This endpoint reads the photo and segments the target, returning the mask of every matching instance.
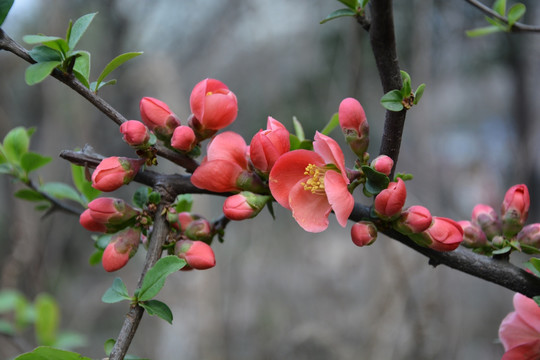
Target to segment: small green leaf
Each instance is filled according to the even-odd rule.
[[[302,124],[300,122],[294,115],[293,118],[293,125],[295,132],[295,134],[301,142],[304,140],[305,140],[305,135]]]
[[[91,13],[83,16],[76,20],[71,29],[68,39],[68,43],[69,49],[73,50],[85,32],[92,21],[94,17],[97,13]]]
[[[37,211],[45,211],[51,208],[52,204],[49,202],[46,203],[38,205],[34,208]]]
[[[488,26],[486,27],[478,28],[466,31],[466,35],[470,37],[476,37],[483,36],[494,33],[502,31],[499,27],[495,26]]]
[[[402,87],[401,92],[403,100],[404,99],[410,96],[412,90],[411,81],[410,75],[406,72],[402,70],[400,72],[402,79],[403,84]]]
[[[173,319],[173,315],[169,307],[164,303],[160,301],[156,300],[147,300],[149,301],[139,303],[139,305],[147,311],[149,315],[155,315],[161,318],[171,324]]]
[[[117,82],[116,78],[105,82],[102,82],[100,83],[98,88],[96,90],[97,82],[95,81],[90,83],[90,87],[89,87],[91,91],[96,93],[103,87],[109,85],[115,85]],[[152,133],[151,136],[153,135]]]
[[[57,349],[50,347],[44,346],[40,346],[32,351],[18,356],[13,360],[92,360],[91,358],[85,357],[77,353],[63,350]]]
[[[426,85],[423,83],[420,85],[419,85],[414,94],[414,102],[413,100],[414,105],[417,105],[421,98],[422,98]]]
[[[306,140],[308,139],[304,140],[299,144],[299,149],[312,150],[313,150],[313,141],[311,140]]]
[[[290,151],[294,150],[299,149],[300,143],[300,141],[297,136],[293,134],[289,134],[290,146]]]
[[[27,152],[22,155],[21,161],[21,166],[26,173],[30,173],[30,172],[39,168],[49,163],[53,159],[50,157],[42,156],[41,154],[32,152]]]
[[[501,31],[505,31],[505,32],[509,31],[509,25],[500,20],[496,18],[485,17],[486,21],[490,23],[492,25],[498,27]]]
[[[0,164],[0,174],[14,174],[15,171],[12,165],[10,164]]]
[[[400,74],[403,82],[409,81],[407,82],[411,83],[411,78],[410,76],[406,71],[400,70]]]
[[[358,6],[358,0],[337,0],[342,3],[349,8],[355,11]]]
[[[507,16],[509,26],[513,26],[520,18],[522,18],[526,11],[526,9],[525,5],[521,3],[518,3],[514,5],[509,9]]]
[[[522,244],[519,244],[521,251],[527,254],[540,254],[540,249],[537,248],[533,246],[520,243]]]
[[[152,191],[149,195],[149,199],[148,197],[149,203],[157,205],[158,204],[161,202],[161,197],[160,193],[156,191]]]
[[[27,84],[31,86],[40,82],[44,80],[55,68],[62,63],[59,61],[48,61],[46,62],[38,63],[31,65],[26,69],[25,76],[25,80]]]
[[[495,250],[491,253],[494,255],[498,255],[505,254],[511,251],[512,249],[512,247],[510,246],[506,246],[500,249]]]
[[[125,300],[132,300],[128,293],[126,286],[121,279],[117,277],[114,280],[112,285],[104,294],[101,300],[105,303],[114,303]]]
[[[36,202],[46,200],[46,198],[40,193],[34,190],[30,189],[22,189],[15,192],[14,196],[21,199],[29,201]]]
[[[535,301],[538,306],[540,306],[540,296],[534,296],[532,299]]]
[[[55,343],[59,322],[59,309],[56,300],[48,294],[39,294],[35,301],[36,315],[35,330],[37,339],[39,344],[49,346]]]
[[[10,10],[14,2],[14,0],[0,0],[0,26],[2,25]]]
[[[333,129],[339,126],[339,113],[334,113],[327,125],[322,129],[321,133],[325,135],[329,135]]]
[[[100,250],[98,249],[90,256],[88,261],[91,266],[94,266],[100,263],[102,259],[103,254],[103,250]]]
[[[193,203],[193,199],[191,194],[181,194],[176,197],[174,204],[177,213],[186,212],[192,211],[191,210]]]
[[[390,111],[398,112],[399,111],[403,110],[403,106],[402,102],[403,98],[400,90],[391,90],[391,91],[385,94],[381,99],[381,103],[384,108]]]
[[[116,340],[112,338],[111,338],[107,340],[106,341],[104,344],[104,350],[106,355],[109,356],[112,351],[113,348],[116,342]]]
[[[10,163],[19,165],[22,157],[28,150],[30,142],[30,138],[25,128],[23,127],[16,127],[8,132],[4,138],[3,143],[3,153],[6,158]]]
[[[493,10],[496,11],[499,15],[504,16],[505,16],[506,10],[506,0],[496,0],[493,6]]]
[[[55,61],[62,61],[62,54],[56,50],[52,49],[49,47],[42,45],[33,48],[29,53],[32,58],[38,63],[42,62]]]
[[[144,186],[143,187],[139,187],[135,192],[133,196],[132,201],[134,205],[140,208],[143,208],[148,204],[149,200],[149,193],[151,192],[151,188]]]
[[[94,246],[97,248],[95,249],[105,250],[105,249],[110,242],[114,234],[104,234],[102,235],[96,235],[92,238],[95,240]]]
[[[65,56],[66,58],[69,51],[69,47],[65,39],[59,38],[59,39],[51,41],[47,41],[43,42],[43,45],[50,47],[50,48],[58,51],[63,54],[64,58]]]
[[[339,9],[334,11],[327,16],[327,17],[320,21],[320,24],[323,24],[329,21],[333,20],[337,18],[349,16],[355,16],[357,15],[356,11],[353,10],[349,8],[342,8],[344,9]]]
[[[138,301],[148,301],[157,295],[165,283],[167,276],[178,271],[186,265],[185,260],[181,259],[174,255],[170,255],[162,258],[147,272],[143,280],[141,287],[138,292]]]
[[[71,164],[72,179],[74,184],[77,189],[84,197],[85,203],[89,202],[93,200],[98,197],[102,192],[96,189],[91,186],[92,183],[86,179],[85,172],[85,168],[82,166],[72,165]]]
[[[124,63],[129,60],[133,58],[142,54],[144,52],[131,52],[125,53],[120,55],[116,57],[107,64],[99,76],[96,82],[95,91],[100,90],[100,84],[111,72]]]
[[[536,258],[532,257],[534,258],[530,258],[528,262],[531,263],[532,266],[540,272],[540,258]]]
[[[375,170],[369,166],[363,165],[361,168],[363,172],[366,177],[365,189],[370,193],[374,195],[378,194],[383,190],[387,188],[390,181],[386,175],[382,173]]]
[[[89,88],[90,86],[89,82],[90,70],[90,53],[86,51],[77,51],[72,54],[77,57],[73,69],[74,73],[77,78],[85,87]]]
[[[50,182],[44,184],[40,186],[39,191],[46,193],[51,196],[55,198],[60,200],[67,199],[77,202],[84,206],[86,205],[84,200],[82,199],[80,195],[74,188],[67,184],[58,182]]]
[[[23,37],[23,41],[29,44],[36,44],[54,41],[61,39],[63,40],[62,38],[55,36],[35,35],[26,35],[24,36]]]

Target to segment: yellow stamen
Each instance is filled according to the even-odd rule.
[[[310,191],[314,194],[323,195],[325,194],[324,177],[327,170],[318,166],[313,164],[310,164],[306,166],[304,174],[311,177],[305,182],[300,183],[304,188],[304,190]]]

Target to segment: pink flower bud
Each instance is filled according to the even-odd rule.
[[[438,217],[434,217],[430,227],[422,233],[410,235],[411,240],[412,239],[420,245],[428,247],[438,251],[451,251],[456,249],[463,240],[463,229],[457,222],[448,218]]]
[[[478,224],[482,230],[485,234],[488,240],[492,240],[494,236],[500,235],[502,232],[502,227],[501,223],[497,214],[493,208],[487,205],[483,204],[477,204],[473,209],[471,219],[472,217],[472,223]]]
[[[361,221],[354,224],[351,229],[351,237],[354,244],[360,247],[370,245],[376,241],[377,235],[377,229],[373,223],[368,221]]]
[[[123,140],[129,145],[136,148],[144,147],[149,142],[150,138],[150,134],[149,130],[142,122],[135,120],[130,120],[125,122],[120,125],[120,131],[123,135]]]
[[[185,233],[186,237],[192,240],[201,240],[206,241],[211,239],[212,235],[212,228],[209,222],[205,218],[201,218],[191,222],[185,229]]]
[[[110,243],[109,243],[104,251],[102,258],[102,265],[107,272],[110,272],[118,270],[127,264],[128,260],[136,253],[139,245],[141,234],[139,229],[128,228],[113,235]]]
[[[503,233],[506,237],[510,238],[517,234],[521,230],[527,219],[530,205],[530,198],[528,189],[526,185],[522,184],[512,186],[506,193],[501,208],[501,212]]]
[[[97,232],[103,232],[103,233],[107,231],[107,227],[103,223],[95,221],[91,215],[91,211],[90,209],[86,209],[80,216],[79,221],[82,226],[86,229],[90,231]]]
[[[530,224],[524,227],[517,235],[517,241],[523,244],[531,246],[540,249],[540,223],[533,223],[535,224]]]
[[[211,268],[215,266],[216,262],[214,253],[211,247],[207,244],[201,241],[181,240],[175,244],[175,253],[179,258],[184,259],[189,267],[195,269],[202,270]],[[185,267],[183,270],[187,270]]]
[[[142,120],[148,127],[148,128],[154,132],[157,138],[164,140],[170,139],[176,127],[180,126],[180,121],[177,116],[173,113],[165,103],[157,99],[149,97],[143,97],[140,102],[140,111]]]
[[[389,156],[385,155],[380,155],[374,159],[371,163],[371,167],[375,170],[384,174],[388,176],[390,175],[394,162]]]
[[[181,151],[188,152],[192,150],[197,144],[196,136],[193,130],[188,126],[178,126],[174,131],[171,140],[171,146],[176,149]]]
[[[108,192],[114,191],[123,185],[131,182],[139,170],[140,166],[145,162],[141,159],[130,159],[122,157],[115,157],[117,156],[103,159],[93,172],[92,177],[92,187],[101,191]]]
[[[263,174],[268,174],[276,161],[280,156],[290,150],[290,139],[288,130],[279,122],[271,117],[268,117],[267,126],[267,130],[260,130],[252,139],[250,146],[250,157],[252,162],[256,169],[260,170]]]
[[[357,156],[358,158],[362,159],[369,145],[369,128],[365,113],[360,103],[355,98],[346,98],[341,102],[338,110],[340,126],[347,142],[352,150]]]
[[[98,198],[92,201],[88,204],[88,212],[94,221],[98,223],[105,224],[118,225],[126,222],[132,219],[138,215],[138,211],[137,211],[127,204],[124,200],[115,198],[101,197],[103,198]]]
[[[473,223],[470,221],[465,220],[463,221],[458,221],[458,224],[462,227],[464,234],[463,242],[462,245],[469,248],[482,248],[488,244],[486,236],[478,224]]]
[[[223,212],[228,219],[239,221],[255,217],[264,207],[271,198],[268,196],[260,195],[245,191],[229,197],[225,201],[223,207]]]
[[[192,91],[190,98],[190,102],[191,110],[195,118],[191,120],[195,131],[208,129],[217,130],[221,129],[229,125],[236,119],[238,108],[237,103],[237,99],[234,93],[230,91],[224,83],[214,79],[205,79],[197,84]]]
[[[387,188],[378,194],[375,199],[374,205],[376,214],[382,218],[387,219],[394,217],[400,214],[403,207],[405,203],[407,194],[405,185],[404,181],[400,178],[398,178],[397,182],[390,182]]]
[[[426,208],[422,206],[415,205],[408,208],[402,212],[400,217],[395,225],[395,229],[404,234],[419,233],[424,231],[431,225],[432,221],[432,217],[430,211]]]

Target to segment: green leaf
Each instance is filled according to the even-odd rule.
[[[27,35],[23,36],[23,41],[29,44],[37,44],[42,43],[59,40],[59,39],[63,40],[62,38],[55,36],[35,35]]]
[[[538,269],[529,261],[529,262],[524,263],[524,267],[529,270],[536,276],[540,276],[540,270]]]
[[[112,351],[113,348],[116,342],[115,339],[111,338],[107,340],[106,341],[104,344],[104,350],[106,355],[109,356]]]
[[[58,182],[50,182],[44,184],[40,186],[39,191],[44,192],[53,197],[60,200],[67,199],[77,202],[84,206],[86,206],[85,202],[80,195],[74,188],[67,184]]]
[[[336,114],[333,114],[330,120],[327,124],[321,131],[321,133],[325,135],[329,135],[333,129],[337,127],[339,124],[339,113],[334,113]]]
[[[311,140],[303,140],[299,145],[299,149],[312,150],[313,150],[313,141]]]
[[[498,27],[501,31],[505,31],[505,32],[509,31],[509,25],[502,21],[496,18],[485,17],[486,21],[487,21],[492,25]]]
[[[384,108],[390,111],[398,112],[399,111],[403,110],[403,106],[402,101],[403,99],[402,94],[400,90],[391,90],[391,91],[385,94],[381,99],[381,103]]]
[[[41,154],[32,152],[27,152],[22,155],[21,161],[21,166],[26,173],[30,173],[30,172],[39,168],[49,163],[53,159],[50,157],[42,156]]]
[[[412,89],[411,84],[411,80],[410,75],[406,72],[402,70],[400,72],[402,79],[403,83],[401,91],[402,97],[404,99],[410,96]]]
[[[36,206],[35,209],[37,211],[45,211],[51,208],[52,204],[49,202],[42,204]]]
[[[505,246],[505,247],[493,251],[492,254],[495,255],[505,254],[511,251],[512,249],[512,247],[510,246]]]
[[[25,76],[25,80],[27,84],[31,86],[40,82],[44,80],[55,68],[62,63],[59,61],[48,61],[46,62],[38,63],[31,65],[26,69]]]
[[[534,258],[530,258],[528,262],[538,271],[540,272],[540,258],[536,258],[532,257]]]
[[[363,10],[367,5],[369,1],[370,0],[362,0],[361,5],[360,5]]]
[[[170,255],[162,258],[147,272],[143,280],[141,287],[138,291],[138,296],[137,294],[138,301],[148,301],[157,295],[165,283],[167,276],[178,271],[186,265],[185,260],[181,259],[174,255]]]
[[[300,143],[300,141],[297,136],[293,134],[289,134],[290,146],[290,151],[294,150],[299,149]]]
[[[383,190],[387,188],[390,181],[388,177],[384,174],[375,170],[369,166],[363,165],[361,168],[363,172],[366,177],[365,189],[370,193],[374,195],[378,194]]]
[[[423,82],[421,85],[419,85],[414,94],[414,102],[413,100],[414,105],[417,105],[423,95],[426,86]]]
[[[534,296],[532,299],[535,301],[538,306],[540,306],[540,296]]]
[[[526,9],[525,5],[521,3],[518,3],[514,5],[509,9],[507,16],[509,26],[513,26],[520,18],[522,18],[526,11]]]
[[[83,195],[85,202],[85,206],[86,208],[86,203],[91,201],[98,197],[102,192],[96,189],[91,186],[92,183],[86,179],[85,170],[84,166],[79,166],[72,164],[71,167],[72,179],[75,186],[79,192]]]
[[[132,300],[128,293],[126,286],[121,279],[117,277],[114,280],[112,285],[103,295],[101,300],[105,303],[114,303],[125,300]]]
[[[337,18],[349,16],[355,16],[357,15],[356,11],[353,10],[349,8],[342,8],[344,9],[339,9],[334,11],[327,16],[327,17],[320,21],[320,24],[323,24],[329,21],[333,20]]]
[[[174,204],[177,213],[186,212],[192,211],[191,210],[193,203],[193,199],[191,194],[181,194],[176,197]]]
[[[8,161],[13,164],[19,164],[22,157],[28,150],[30,142],[30,138],[25,128],[23,127],[16,127],[8,132],[4,138],[3,143],[3,151],[4,155]]]
[[[94,266],[100,263],[102,259],[103,254],[103,250],[101,250],[97,249],[89,258],[89,264],[93,266]]]
[[[147,300],[149,301],[139,303],[139,305],[147,311],[149,315],[155,315],[161,318],[171,324],[173,319],[173,315],[169,307],[164,303],[160,301],[156,300]]]
[[[91,13],[83,16],[76,20],[71,29],[68,39],[68,43],[69,49],[73,50],[85,32],[92,21],[94,17],[97,13]]]
[[[342,3],[349,8],[355,11],[358,6],[358,0],[337,0]]]
[[[540,249],[530,245],[520,243],[519,245],[521,249],[521,251],[527,254],[540,254]]]
[[[97,235],[94,237],[93,237],[95,241],[94,245],[97,249],[104,250],[110,242],[114,234],[105,234],[101,235]]]
[[[58,51],[63,54],[64,58],[65,56],[66,58],[69,51],[69,47],[66,41],[67,40],[61,39],[63,38],[59,38],[56,40],[43,42],[43,45],[50,47],[50,48]]]
[[[38,63],[42,62],[55,61],[62,61],[62,54],[56,50],[52,49],[49,47],[42,45],[33,48],[29,53],[32,58]]]
[[[116,78],[105,82],[102,82],[100,83],[98,88],[96,90],[97,82],[95,81],[90,83],[90,90],[96,93],[103,87],[109,85],[115,85],[117,82]],[[151,136],[153,135],[152,133]]]
[[[46,200],[46,198],[40,193],[34,190],[30,189],[22,189],[14,193],[15,198],[16,197],[25,200],[35,202]]]
[[[403,82],[409,81],[407,82],[411,83],[411,79],[410,75],[406,72],[402,70],[400,70],[400,74]]]
[[[139,187],[135,192],[133,196],[132,201],[134,205],[140,208],[143,208],[148,204],[149,200],[149,193],[151,192],[151,188],[144,186],[143,187]]]
[[[86,51],[77,51],[73,53],[73,56],[77,56],[75,62],[73,69],[74,73],[77,78],[85,87],[89,88],[90,86],[89,82],[90,70],[90,53]]]
[[[13,174],[14,172],[14,167],[9,164],[0,164],[0,174]]]
[[[49,346],[55,343],[59,322],[59,309],[56,300],[48,294],[39,294],[35,301],[36,315],[35,329],[37,340],[39,344]]]
[[[10,10],[14,2],[14,0],[0,0],[0,26],[2,25]]]
[[[18,356],[13,360],[92,360],[91,358],[85,357],[77,353],[58,349],[50,347],[44,346],[40,346],[32,351]]]
[[[298,119],[294,116],[293,117],[293,125],[295,132],[295,134],[301,142],[304,140],[305,140],[305,134],[302,125]]]
[[[506,10],[506,0],[496,0],[493,6],[493,10],[496,11],[499,15],[504,16],[505,16]]]
[[[144,52],[131,52],[125,53],[120,55],[116,57],[107,64],[104,69],[99,76],[96,82],[95,91],[99,90],[100,84],[105,78],[107,76],[114,70],[121,65],[127,61],[133,58],[142,54]]]
[[[149,195],[149,199],[148,197],[149,203],[157,205],[158,204],[161,202],[161,197],[160,193],[156,191],[152,191]]]
[[[483,36],[494,33],[502,31],[500,27],[496,26],[486,26],[488,27],[483,27],[470,30],[466,30],[466,35],[470,37],[476,37]]]

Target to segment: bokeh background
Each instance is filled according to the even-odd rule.
[[[265,212],[253,220],[228,225],[224,244],[216,243],[217,267],[208,271],[181,273],[170,277],[159,297],[174,310],[173,325],[145,314],[129,353],[154,359],[497,359],[503,354],[502,346],[496,341],[499,322],[511,309],[512,292],[442,266],[433,269],[424,257],[382,235],[370,248],[354,248],[348,230],[339,227],[331,215],[331,227],[320,235],[303,232],[286,210],[276,208],[276,222]],[[385,114],[379,103],[382,92],[366,34],[350,17],[319,25],[319,21],[342,4],[329,0],[130,1],[126,0],[18,0],[2,28],[20,43],[24,34],[64,35],[68,21],[91,12],[100,12],[78,47],[92,52],[92,79],[114,56],[127,51],[145,51],[112,74],[119,84],[101,89],[100,95],[129,119],[139,119],[138,102],[143,95],[163,99],[184,121],[189,114],[189,94],[195,83],[208,76],[224,81],[239,98],[239,118],[230,128],[244,135],[247,141],[273,116],[292,130],[293,115],[303,123],[309,136],[325,125],[345,96],[361,100],[371,127],[370,154],[377,155]],[[408,205],[421,204],[440,216],[467,220],[474,205],[481,202],[498,208],[508,186],[518,183],[528,184],[532,200],[530,223],[540,218],[539,177],[539,124],[540,42],[537,34],[500,34],[467,39],[465,30],[484,25],[483,15],[464,1],[412,0],[394,3],[400,65],[412,75],[413,85],[428,84],[422,101],[408,113],[398,170],[416,175],[408,185]],[[0,288],[17,288],[31,299],[44,291],[56,297],[62,309],[61,327],[87,335],[87,345],[77,350],[93,358],[103,358],[103,341],[117,337],[128,303],[105,304],[99,299],[117,275],[123,278],[132,294],[144,257],[142,250],[125,268],[113,275],[87,263],[93,248],[89,233],[80,227],[76,218],[59,212],[44,218],[31,205],[13,197],[20,185],[0,176]],[[121,139],[116,125],[70,89],[51,78],[31,88],[24,83],[25,62],[8,53],[0,51],[0,137],[18,125],[38,127],[30,148],[55,158],[52,163],[38,172],[43,181],[70,181],[69,165],[57,156],[61,150],[91,145],[102,155],[135,155]],[[31,330],[18,339],[0,336],[0,359],[34,348]],[[219,216],[223,198],[197,195],[194,210],[212,219]],[[524,22],[540,25],[539,1],[523,0],[528,9]],[[163,159],[159,167],[168,174],[182,171]],[[138,185],[131,185],[113,194],[129,198]],[[512,261],[520,264],[525,258],[513,255]],[[338,130],[332,134],[342,142]]]

